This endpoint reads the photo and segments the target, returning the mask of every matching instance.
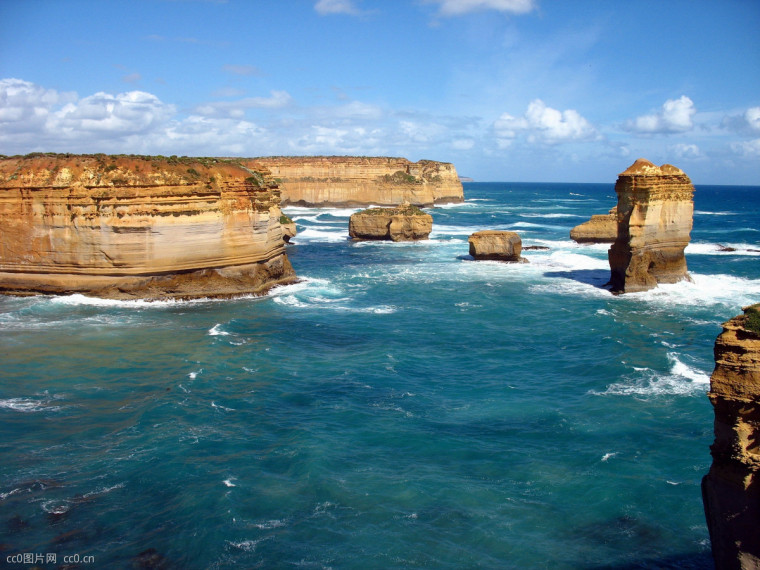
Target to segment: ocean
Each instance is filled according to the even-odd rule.
[[[699,483],[709,468],[714,413],[706,395],[713,366],[713,345],[723,323],[760,297],[760,187],[696,186],[693,237],[685,253],[692,279],[643,293],[613,296],[604,286],[608,279],[607,245],[577,245],[569,239],[570,228],[616,205],[613,184],[464,183],[466,202],[430,209],[435,224],[429,240],[413,243],[351,242],[346,235],[350,209],[285,208],[300,230],[287,252],[301,281],[256,298],[178,302],[117,302],[80,296],[0,298],[0,545],[3,567],[84,568],[712,568],[709,542]],[[514,229],[526,245],[550,248],[524,251],[525,265],[471,260],[467,236],[481,229]]]

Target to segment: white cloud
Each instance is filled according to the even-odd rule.
[[[222,66],[223,71],[233,74],[246,76],[259,75],[261,74],[260,70],[256,67],[251,65],[241,65],[227,64]]]
[[[599,138],[597,130],[583,117],[575,110],[560,111],[547,106],[541,99],[535,99],[529,104],[525,114],[521,117],[515,117],[507,113],[502,114],[493,124],[493,129],[502,146],[505,140],[514,139],[524,134],[529,142],[541,142],[552,144],[572,141],[595,140]]]
[[[693,101],[688,97],[684,95],[677,99],[669,99],[662,106],[661,110],[657,113],[640,116],[624,125],[625,130],[643,134],[664,134],[686,132],[693,128],[692,118],[696,112]]]
[[[748,158],[760,158],[760,138],[752,140],[735,142],[731,144],[731,148],[735,153]]]
[[[319,0],[316,4],[314,8],[320,15],[337,14],[346,14],[355,15],[361,13],[355,6],[352,0]]]
[[[241,118],[244,116],[247,109],[281,109],[291,104],[292,100],[291,96],[285,91],[270,91],[270,97],[250,97],[232,101],[224,101],[216,102],[200,105],[195,109],[196,113],[205,116],[223,116]]]
[[[760,132],[760,107],[752,107],[747,109],[742,115],[725,116],[722,122],[722,126],[739,133],[748,134],[752,134]]]
[[[523,14],[531,11],[535,8],[536,4],[534,0],[427,0],[428,3],[440,4],[439,13],[442,16],[459,16],[471,12],[487,10],[493,10],[518,14]]]
[[[703,156],[698,146],[695,144],[678,143],[670,147],[670,152],[679,158],[697,158]]]

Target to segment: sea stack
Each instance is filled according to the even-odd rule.
[[[714,351],[716,366],[711,377],[709,397],[714,409],[714,424],[715,440],[711,447],[713,461],[709,472],[702,481],[702,494],[716,569],[760,569],[760,304],[744,308],[744,314],[736,317],[723,324],[723,331],[716,340]]]
[[[413,241],[427,239],[432,229],[432,216],[424,212],[415,206],[406,203],[396,208],[373,208],[352,214],[349,221],[349,237],[358,240],[388,240],[396,242],[401,241]]]
[[[611,208],[608,214],[602,214],[592,215],[588,221],[574,227],[570,232],[571,239],[578,243],[614,243],[617,237],[617,207]]]
[[[522,243],[520,236],[515,232],[495,230],[483,230],[471,234],[468,239],[470,255],[477,260],[492,260],[508,262],[527,262],[527,260],[521,257]]]
[[[611,272],[610,284],[613,292],[620,293],[644,291],[656,287],[658,283],[673,283],[689,278],[684,250],[689,243],[693,220],[693,198],[694,188],[689,178],[680,169],[668,164],[659,167],[644,159],[639,159],[619,176],[614,187],[618,196],[617,213],[617,236],[608,253]]]
[[[295,274],[285,253],[277,184],[266,170],[247,168],[231,160],[208,158],[38,154],[0,159],[0,292],[8,294],[81,294],[118,299],[150,299],[220,297],[263,293],[274,285],[295,281]]]

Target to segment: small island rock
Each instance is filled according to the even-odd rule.
[[[394,208],[372,208],[352,214],[349,221],[349,234],[351,238],[359,240],[388,240],[396,242],[403,241],[413,241],[427,239],[432,229],[432,216],[424,212],[415,206],[406,203]]]
[[[477,260],[494,260],[510,262],[526,262],[526,260],[520,256],[522,249],[522,242],[520,237],[516,232],[493,230],[486,230],[472,233],[468,239],[470,255]]]
[[[570,234],[571,239],[578,243],[614,243],[617,237],[618,224],[617,223],[617,205],[606,214],[592,215],[589,220],[571,229]]]

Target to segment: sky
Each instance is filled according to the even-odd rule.
[[[760,184],[760,0],[0,0],[0,155],[52,152],[210,156],[328,155],[392,156],[453,162],[459,174],[480,181],[611,182],[639,157],[680,167],[697,184]]]

